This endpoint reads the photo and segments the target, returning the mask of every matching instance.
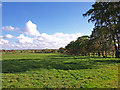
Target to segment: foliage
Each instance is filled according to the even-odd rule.
[[[31,50],[27,49],[29,50],[0,50],[0,52],[5,53],[11,54],[18,53],[58,53],[58,49],[35,49]]]
[[[104,41],[101,43],[107,43],[107,44],[110,43],[106,40],[110,39],[108,40],[112,42],[111,43],[113,42],[114,48],[116,53],[115,54],[118,59],[120,56],[120,1],[118,2],[96,2],[92,5],[92,9],[88,10],[85,14],[82,15],[85,16],[91,16],[88,21],[96,22],[95,23],[96,32],[91,33],[93,34],[94,33],[98,33],[99,31],[99,36],[95,37],[96,39],[101,41],[100,38]],[[107,48],[107,46],[104,46],[105,48],[103,49],[108,49]],[[105,45],[105,44],[101,44],[104,45]],[[105,51],[107,50],[103,50]]]
[[[67,50],[67,54],[74,55],[86,55],[88,51],[88,48],[89,36],[83,36],[81,37],[77,37],[79,38],[75,41],[71,41],[65,48]]]
[[[66,49],[65,51],[65,48],[61,47],[62,48],[59,48],[58,52],[63,53],[65,53]]]

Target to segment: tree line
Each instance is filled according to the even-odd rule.
[[[120,58],[120,1],[118,2],[96,2],[93,4],[91,9],[89,10],[84,14],[83,15],[84,17],[89,16],[91,16],[90,17],[88,21],[89,23],[90,21],[94,23],[94,27],[91,35],[89,36],[85,36],[79,37],[76,41],[72,41],[65,47],[66,51],[67,54],[78,55],[90,55],[92,53],[93,55],[96,54],[99,56],[107,57],[107,55],[108,53],[114,55],[115,52],[115,58]]]
[[[28,49],[24,50],[3,50],[5,49],[1,50],[0,51],[2,53],[10,54],[21,53],[63,53],[63,51],[60,47],[60,49],[38,49],[26,50]]]

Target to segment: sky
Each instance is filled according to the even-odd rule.
[[[2,6],[1,4],[0,7],[2,7],[2,34],[0,37],[0,45],[2,45],[2,49],[47,49],[59,49],[60,47],[64,47],[69,43],[74,40],[75,40],[79,37],[85,35],[90,35],[94,25],[93,23],[88,23],[88,21],[89,17],[83,17],[83,14],[87,12],[88,10],[92,8],[92,6],[91,5],[95,2],[2,2]]]

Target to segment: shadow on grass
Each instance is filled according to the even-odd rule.
[[[110,64],[111,63],[120,63],[120,60],[94,60],[94,62],[98,62]]]
[[[65,59],[64,56],[58,55],[59,56],[55,55],[56,56],[51,55],[53,56],[49,56],[42,59],[11,59],[3,60],[2,63],[2,72],[5,73],[20,73],[24,72],[38,69],[42,68],[50,70],[49,69],[69,70],[73,70],[86,69],[96,69],[100,67],[97,67],[98,63],[96,62],[100,62],[101,64],[105,63],[104,64],[116,63],[120,63],[120,61],[116,60],[89,60],[89,58],[87,57],[80,57],[82,58],[78,57],[78,58],[76,56],[76,59],[80,58],[78,59],[87,59],[87,61],[83,60],[79,60],[77,63],[75,59],[74,61],[74,56],[73,59],[71,55],[71,57],[68,56],[67,58],[67,55]],[[68,60],[71,59],[70,61]]]
[[[63,55],[57,55],[47,56],[50,57],[53,59],[89,59],[91,57],[89,56],[79,56],[67,55],[61,54]]]

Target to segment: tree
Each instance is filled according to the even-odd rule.
[[[65,49],[68,51],[65,53],[72,55],[77,55],[76,48],[75,50],[74,43],[76,42],[72,41],[66,46],[65,45]]]
[[[90,41],[91,40],[92,40],[92,44],[94,44],[95,51],[98,52],[98,56],[100,56],[101,55],[100,52],[102,52],[102,55],[103,57],[107,57],[107,51],[110,50],[111,46],[112,48],[112,44],[111,41],[112,43],[111,36],[112,35],[108,34],[107,30],[108,32],[107,27],[103,26],[102,27],[98,26],[97,26],[93,29],[92,33]]]
[[[59,52],[61,53],[65,53],[65,48],[61,47],[60,49],[59,47]]]
[[[88,53],[88,48],[89,36],[83,36],[81,37],[77,37],[79,38],[75,41],[71,41],[66,47],[65,45],[65,49],[66,49],[68,54],[73,55],[81,55],[86,56],[89,52]]]
[[[95,22],[95,26],[105,26],[109,29],[106,30],[110,30],[108,32],[108,34],[112,36],[112,41],[114,44],[116,55],[115,53],[116,58],[119,58],[120,56],[119,57],[120,53],[120,2],[96,2],[92,5],[92,9],[88,10],[85,14],[82,15],[85,16],[91,16],[89,20],[87,21],[90,21]]]
[[[17,52],[14,50],[9,51],[14,54]]]

